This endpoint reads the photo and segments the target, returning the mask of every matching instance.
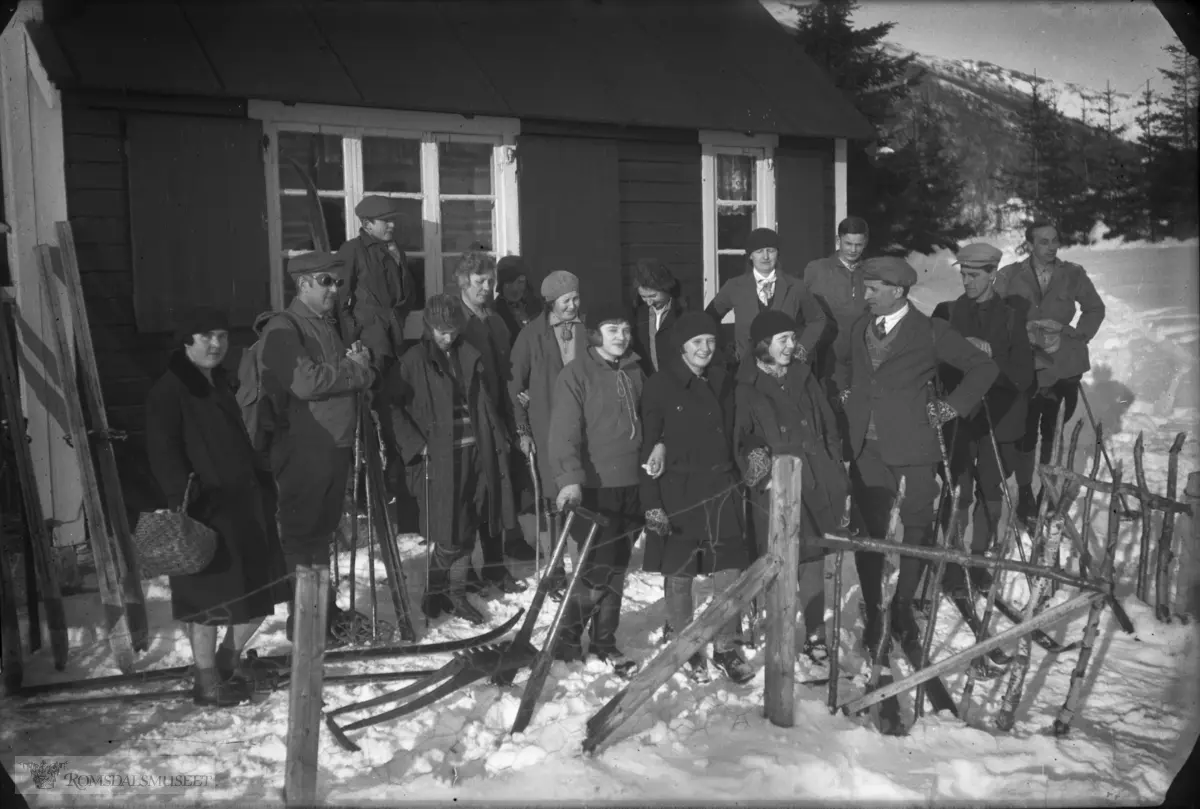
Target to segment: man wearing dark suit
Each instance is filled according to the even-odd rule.
[[[747,271],[726,282],[705,310],[718,324],[731,309],[734,313],[735,358],[740,360],[751,353],[750,326],[759,312],[770,309],[782,311],[795,320],[800,327],[793,362],[809,363],[815,355],[817,345],[825,329],[826,319],[822,309],[801,278],[778,271],[778,235],[773,229],[759,228],[750,233],[746,242]]]
[[[670,329],[687,308],[679,293],[679,284],[665,264],[657,259],[642,258],[637,261],[634,282],[637,292],[631,349],[639,358],[643,372],[647,378],[657,371],[661,363],[673,356],[670,347],[668,336]]]
[[[944,437],[951,454],[951,480],[962,486],[958,513],[952,516],[956,525],[965,526],[977,488],[970,552],[982,556],[995,540],[1001,512],[1003,487],[1009,474],[1015,469],[1018,455],[1016,443],[1023,437],[1029,398],[1035,378],[1033,351],[1028,339],[1025,317],[995,292],[994,283],[1002,252],[989,244],[977,243],[964,246],[957,255],[965,291],[957,300],[938,303],[932,316],[946,321],[972,344],[993,359],[1000,371],[985,397],[985,406],[977,407],[973,412],[946,425]],[[944,390],[959,385],[963,376],[956,368],[944,364],[939,367],[939,380]],[[977,588],[984,589],[991,583],[985,568],[970,568],[970,578]],[[949,587],[962,586],[961,566],[947,568]]]
[[[904,259],[885,257],[867,260],[864,267],[865,295],[870,312],[854,323],[849,334],[850,346],[842,371],[850,386],[841,395],[849,429],[852,496],[870,537],[885,538],[891,505],[903,477],[907,489],[900,511],[904,544],[930,545],[934,538],[935,501],[938,493],[935,471],[941,456],[936,430],[944,423],[972,411],[990,387],[998,372],[996,364],[943,321],[929,319],[908,302],[908,290],[917,280],[916,272]],[[882,554],[858,552],[855,558],[867,614],[863,645],[874,655],[882,636]],[[924,565],[920,560],[901,556],[899,580],[892,607],[893,630],[903,641],[912,641],[917,631],[911,603]],[[942,400],[933,396],[929,388],[940,363],[950,364],[964,373],[961,383]]]

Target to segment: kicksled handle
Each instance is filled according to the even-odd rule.
[[[612,521],[608,517],[583,507],[577,504],[568,504],[563,509],[564,512],[573,512],[577,515],[601,527],[609,527]]]

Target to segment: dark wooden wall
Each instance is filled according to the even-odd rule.
[[[808,262],[833,252],[836,227],[834,205],[833,145],[831,141],[803,141],[792,144],[781,143],[776,152],[776,211],[780,244],[781,267],[790,274],[801,275]]]

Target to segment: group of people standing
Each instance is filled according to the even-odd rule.
[[[358,418],[378,418],[393,479],[415,505],[431,566],[421,608],[431,620],[445,614],[479,625],[486,619],[470,595],[527,588],[508,563],[533,558],[516,520],[521,510],[561,511],[577,503],[608,518],[587,554],[566,610],[556,654],[567,661],[594,655],[625,677],[637,666],[616,644],[624,587],[636,540],[645,533],[643,568],[663,576],[666,638],[692,621],[694,578],[708,575],[721,590],[767,548],[771,458],[788,453],[804,460],[799,586],[808,656],[825,658],[823,553],[811,538],[848,527],[874,537],[885,537],[893,498],[904,478],[903,542],[933,543],[940,429],[954,435],[950,478],[979,486],[972,551],[987,551],[999,516],[997,488],[1015,470],[1027,514],[1024,471],[1048,414],[1076,386],[1104,309],[1081,268],[1057,260],[1054,226],[1038,222],[1028,235],[1035,250],[1029,261],[999,269],[999,250],[972,244],[959,253],[966,293],[927,318],[907,301],[917,273],[902,258],[862,258],[869,242],[865,222],[852,216],[839,224],[836,254],[809,264],[801,276],[782,271],[776,232],[762,227],[747,236],[745,273],[727,282],[704,311],[690,309],[668,267],[651,258],[637,261],[634,303],[581,300],[579,278],[563,268],[546,273],[536,291],[521,258],[467,251],[455,266],[455,291],[424,300],[421,339],[405,343],[402,326],[417,303],[405,258],[392,239],[397,211],[387,198],[368,197],[356,208],[363,230],[336,254],[313,252],[287,262],[296,292],[288,310],[263,317],[256,347],[262,397],[274,407],[268,437],[247,434],[222,363],[228,346],[228,324],[220,313],[200,310],[180,325],[175,354],[147,404],[147,439],[151,464],[171,507],[178,507],[193,474],[201,494],[190,512],[221,532],[223,553],[200,575],[172,578],[173,612],[188,624],[196,661],[196,701],[231,705],[246,697],[244,643],[287,593],[276,578],[302,564],[324,564],[345,505]],[[877,553],[855,555],[867,611],[864,644],[872,650],[882,638],[882,559]],[[740,620],[715,637],[712,661],[731,681],[743,683],[754,675],[739,647]],[[901,566],[893,630],[913,632],[912,602],[922,565],[907,558]],[[708,659],[700,652],[686,666],[693,680],[709,679]],[[727,346],[719,323],[733,312],[733,338]],[[476,541],[482,546],[481,572],[471,562]],[[1076,300],[1086,316],[1072,328]],[[232,627],[217,648],[217,627]],[[991,434],[1003,449],[990,454]]]

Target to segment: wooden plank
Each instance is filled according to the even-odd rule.
[[[1085,605],[1105,597],[1100,593],[1080,593],[1068,600],[1045,610],[1027,623],[1015,624],[983,641],[939,661],[910,675],[841,705],[842,712],[851,715],[904,692],[943,674],[970,664],[972,660],[1035,631],[1050,626],[1076,612]]]
[[[620,208],[620,216],[622,224],[636,223],[649,224],[664,224],[683,227],[696,236],[702,238],[702,208],[700,199],[698,194],[693,202],[684,203],[672,202],[634,202],[622,201]]]
[[[139,572],[139,562],[134,548],[112,444],[89,322],[89,317],[81,286],[71,224],[67,222],[56,222],[56,229],[62,260],[63,277],[71,308],[75,332],[77,361],[82,373],[84,398],[96,443],[96,454],[99,460],[99,473],[110,526],[117,548],[124,562],[124,586],[123,591],[136,650],[145,651],[149,645],[149,633]]]
[[[663,182],[631,181],[622,179],[619,183],[620,197],[623,205],[627,203],[650,202],[702,205],[701,188],[698,184],[687,182]]]
[[[62,359],[72,357],[58,292],[57,249],[46,245],[38,245],[37,254],[43,281],[43,291],[53,330],[69,432],[83,481],[83,504],[90,542],[95,561],[101,600],[105,610],[108,640],[118,667],[124,674],[133,671],[134,655],[130,623],[123,597],[124,584],[119,566],[118,550],[107,528],[99,492],[99,485],[73,364]]]
[[[627,222],[620,225],[620,239],[622,243],[640,243],[647,242],[665,245],[697,246],[701,244],[701,231],[691,224],[681,223],[655,223]]]
[[[68,103],[63,107],[63,134],[101,136],[115,138],[121,138],[121,127],[120,114],[114,110],[96,110]]]
[[[655,142],[647,140],[623,140],[618,143],[620,162],[667,162],[685,166],[698,175],[699,163],[701,156],[701,147],[697,140],[693,139],[688,142],[679,143],[663,142]]]
[[[583,743],[584,751],[591,754],[598,752],[621,726],[626,723],[681,666],[714,638],[721,628],[741,614],[755,597],[781,573],[783,563],[776,557],[768,553],[751,565],[728,590],[712,601],[706,610],[689,625],[649,663],[639,671],[631,682],[616,695],[587,722],[587,735]],[[791,573],[784,577],[795,583]]]
[[[81,275],[81,281],[86,300],[99,299],[131,299],[133,294],[133,283],[131,274],[127,271],[120,270],[107,272],[86,272]]]
[[[66,161],[70,163],[83,163],[87,162],[108,163],[121,163],[125,160],[124,145],[120,136],[97,136],[89,134],[66,133],[64,137],[64,152]]]
[[[775,158],[776,180],[776,214],[780,243],[780,261],[798,275],[809,261],[828,255],[832,250],[835,230],[833,194],[826,189],[824,182],[825,162],[831,162],[831,155],[818,153],[789,153],[777,152]]]
[[[89,162],[77,163],[68,162],[65,167],[66,186],[69,194],[74,190],[95,189],[110,189],[117,190],[126,188],[126,180],[124,166],[119,163],[93,163]]]
[[[1155,610],[1157,619],[1164,622],[1170,622],[1170,574],[1175,558],[1173,539],[1174,533],[1175,514],[1165,511],[1158,546],[1158,566],[1156,574],[1156,597]],[[1180,432],[1176,436],[1169,450],[1167,490],[1166,496],[1168,500],[1174,500],[1177,492],[1179,455],[1187,436],[1187,432]]]
[[[4,543],[0,541],[0,666],[3,670],[3,681],[6,695],[13,696],[19,693],[23,678],[23,644],[20,630],[16,596],[16,582],[10,561],[10,557]]]
[[[119,217],[76,217],[73,222],[78,242],[82,244],[97,245],[129,245],[129,228],[128,219],[123,216]]]
[[[76,231],[77,240],[76,247],[81,274],[85,276],[93,272],[122,272],[128,273],[132,284],[132,265],[131,250],[128,244],[84,244],[79,241]]]
[[[26,421],[21,405],[19,375],[9,331],[10,313],[9,305],[0,305],[0,393],[4,397],[5,416],[10,426],[17,474],[20,486],[38,585],[46,616],[55,668],[60,671],[65,668],[68,655],[68,632],[57,565],[55,561],[52,537],[43,513],[37,478],[30,453],[30,446],[26,439]]]
[[[618,168],[618,177],[621,182],[650,182],[683,183],[690,182],[682,164],[671,162],[625,161],[620,161]],[[694,174],[694,186],[699,190],[701,186],[699,153],[697,155],[694,166],[691,170]]]
[[[122,218],[127,216],[127,195],[123,189],[95,189],[69,188],[67,201],[70,214],[74,217],[118,217]]]
[[[300,566],[296,569],[293,647],[289,701],[284,794],[285,803],[290,806],[310,806],[316,804],[316,791],[321,720],[326,626],[328,611],[329,570],[327,566]]]
[[[772,463],[770,520],[768,553],[778,558],[785,575],[776,576],[766,590],[767,624],[764,696],[766,715],[771,724],[781,727],[792,727],[794,723],[794,689],[795,685],[797,589],[794,573],[798,568],[801,507],[803,464],[797,456],[776,456]]]

